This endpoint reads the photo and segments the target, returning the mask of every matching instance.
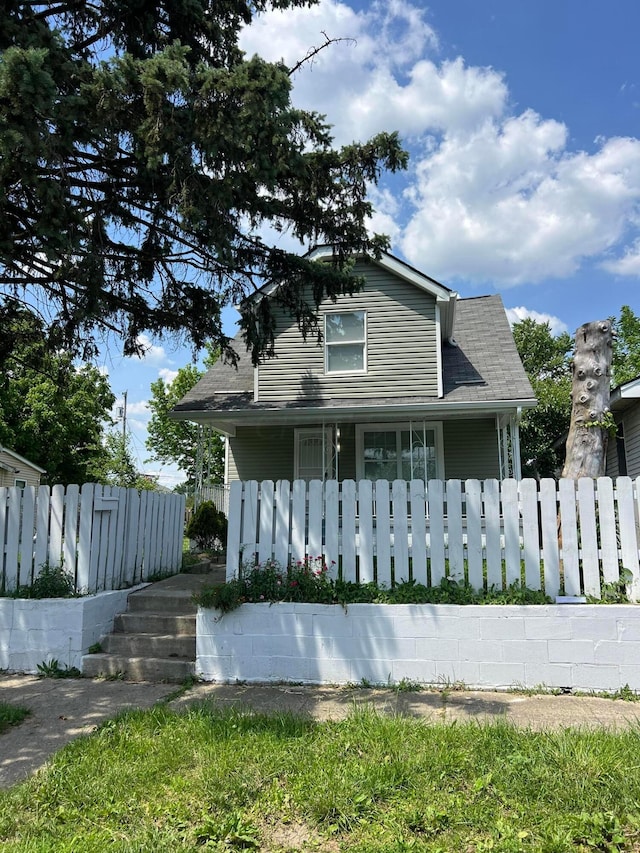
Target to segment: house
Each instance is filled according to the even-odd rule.
[[[610,408],[613,414],[617,427],[616,441],[609,440],[606,464],[607,475],[612,477],[623,476],[640,477],[640,375],[634,379],[619,386],[611,391]]]
[[[42,474],[46,473],[45,469],[31,462],[17,453],[4,447],[0,446],[0,487],[11,487],[15,486],[24,488],[28,485],[38,487],[40,484],[40,479]]]
[[[217,362],[173,410],[172,417],[210,426],[227,437],[225,482],[236,480],[420,479],[520,477],[518,424],[523,409],[535,405],[535,397],[518,355],[500,297],[496,295],[462,299],[455,292],[386,252],[379,259],[357,258],[354,272],[365,277],[363,290],[323,301],[319,307],[322,340],[304,339],[295,322],[282,311],[276,314],[275,355],[254,369],[239,335],[234,344],[241,357],[237,368]],[[332,257],[330,247],[319,247],[309,255],[319,263]]]

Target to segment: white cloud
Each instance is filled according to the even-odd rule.
[[[164,347],[155,345],[149,336],[142,334],[138,336],[137,341],[138,345],[143,348],[144,353],[141,357],[141,359],[150,364],[162,362],[167,360],[167,356]]]
[[[640,277],[640,239],[637,239],[631,246],[627,247],[622,257],[612,260],[608,260],[602,263],[602,267],[609,272],[619,275],[626,276],[635,276]]]
[[[624,276],[640,273],[640,242],[633,242],[638,235],[640,195],[640,140],[633,138],[597,138],[591,152],[570,149],[570,128],[531,109],[514,112],[505,76],[494,68],[469,66],[462,58],[439,57],[437,35],[427,22],[425,9],[406,0],[379,1],[358,12],[338,0],[322,0],[316,7],[263,14],[242,34],[243,49],[293,65],[327,36],[356,39],[327,47],[293,76],[295,105],[326,113],[338,143],[362,140],[381,130],[398,130],[412,155],[404,196],[398,179],[388,183],[402,205],[391,205],[383,190],[374,195],[377,211],[371,226],[388,233],[408,260],[444,282],[462,278],[505,286],[571,276],[588,260]]]
[[[511,308],[507,308],[506,313],[510,324],[512,325],[525,319],[529,318],[540,324],[548,323],[552,334],[556,336],[568,331],[567,325],[556,316],[529,309],[523,306]]]
[[[149,409],[148,400],[135,402],[128,403],[127,408],[127,415],[149,415]]]
[[[158,371],[159,375],[164,381],[167,384],[171,384],[178,374],[178,370],[172,370],[167,368],[163,368]]]

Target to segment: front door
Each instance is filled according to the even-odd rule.
[[[295,430],[295,456],[294,477],[305,481],[335,479],[336,475],[336,451],[332,427],[323,428],[303,428]]]

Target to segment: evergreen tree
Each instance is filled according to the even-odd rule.
[[[309,5],[313,0],[204,0],[104,0],[40,3],[7,0],[0,7],[0,305],[10,294],[32,305],[46,305],[47,331],[54,349],[64,346],[87,356],[96,349],[96,333],[110,332],[122,337],[125,355],[139,351],[139,334],[182,333],[197,349],[211,341],[227,359],[234,356],[221,325],[220,311],[269,281],[283,282],[275,297],[306,331],[313,329],[316,305],[323,296],[351,290],[359,284],[348,271],[352,251],[377,253],[387,242],[367,234],[367,185],[377,182],[382,171],[405,168],[406,156],[393,132],[336,149],[323,117],[292,106],[290,68],[244,55],[237,44],[241,28],[266,9]],[[273,336],[271,297],[247,304],[241,323],[254,360],[271,351]],[[336,247],[336,265],[316,264],[282,250],[264,239],[266,229],[286,230],[307,246],[324,242]],[[309,285],[313,304],[305,302],[302,285]],[[0,357],[14,345],[8,338],[0,349]]]

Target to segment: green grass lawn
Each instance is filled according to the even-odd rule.
[[[19,724],[30,712],[27,708],[13,705],[0,700],[0,734],[8,729],[10,726]],[[0,753],[1,756],[1,748]]]
[[[569,731],[542,733],[518,730],[508,725],[433,725],[403,718],[387,718],[360,710],[343,722],[317,723],[286,715],[265,716],[218,710],[202,705],[179,715],[162,706],[146,712],[131,712],[102,726],[96,734],[76,741],[57,754],[49,767],[32,779],[0,794],[0,850],[85,853],[109,851],[138,853],[187,850],[336,851],[371,853],[378,851],[537,851],[640,851],[640,730],[615,733]]]

